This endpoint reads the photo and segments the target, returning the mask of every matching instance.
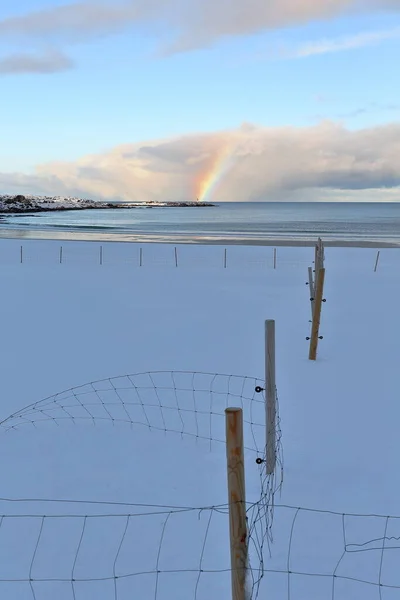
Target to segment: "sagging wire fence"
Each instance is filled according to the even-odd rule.
[[[23,584],[28,599],[42,600],[52,597],[62,598],[61,587],[66,598],[79,599],[78,590],[92,584],[96,598],[123,600],[133,593],[143,598],[171,598],[172,591],[177,599],[176,587],[186,589],[182,597],[207,598],[215,587],[215,597],[228,594],[232,568],[229,562],[229,546],[226,542],[230,505],[196,508],[191,507],[165,508],[156,512],[158,543],[152,542],[153,551],[145,552],[141,541],[147,533],[138,527],[136,551],[143,557],[154,556],[156,546],[157,561],[138,570],[134,552],[130,551],[130,567],[118,575],[116,568],[128,531],[138,519],[154,515],[154,510],[120,515],[67,514],[49,515],[15,515],[11,518],[30,519],[33,537],[29,573],[16,577],[0,576],[0,584]],[[68,424],[76,426],[85,423],[94,426],[107,424],[112,426],[125,425],[134,430],[143,428],[204,442],[210,450],[225,443],[226,408],[238,407],[243,417],[246,458],[251,460],[254,469],[259,471],[260,483],[257,502],[246,503],[247,539],[249,562],[246,568],[246,600],[256,600],[264,574],[264,547],[271,544],[274,498],[282,483],[283,465],[279,411],[275,410],[277,429],[274,435],[276,447],[276,463],[281,472],[280,479],[275,469],[267,474],[264,382],[256,378],[196,372],[156,371],[104,379],[59,393],[21,409],[0,422],[0,426],[5,433],[23,431],[27,428],[55,428]],[[56,518],[73,522],[79,539],[69,543],[75,548],[69,575],[58,576],[33,573],[39,566],[38,552],[45,552],[47,528],[52,528]],[[94,577],[90,571],[78,577],[77,570],[83,546],[93,547],[87,537],[90,524],[106,517],[117,522],[111,528],[120,531],[121,539],[115,541],[116,555],[109,557],[114,569],[111,575],[107,568]],[[177,541],[181,535],[196,549],[197,554],[187,563],[191,551],[182,549],[185,544]],[[166,563],[170,555],[175,557],[173,565],[165,567],[159,562],[164,554]],[[185,517],[199,524],[191,534],[189,525],[183,523]],[[61,546],[57,552],[62,559],[66,551]],[[208,578],[202,591],[203,579],[207,574]],[[200,525],[206,528],[201,534],[198,530]],[[94,535],[103,535],[94,527]],[[51,590],[46,597],[46,586]]]
[[[225,444],[225,409],[231,406],[242,408],[244,417],[246,450],[260,457],[265,453],[265,394],[256,392],[256,388],[263,386],[264,382],[256,378],[197,372],[173,371],[155,371],[115,377],[93,382],[58,393],[15,412],[0,422],[0,427],[6,431],[28,426],[58,426],[63,423],[78,424],[83,421],[93,425],[102,423],[121,424],[131,427],[145,427],[149,429],[207,441],[210,447],[215,443]]]

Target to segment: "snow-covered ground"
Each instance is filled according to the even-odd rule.
[[[398,563],[400,520],[379,517],[345,516],[341,513],[400,515],[398,364],[400,353],[398,310],[400,302],[400,250],[381,250],[378,268],[374,273],[376,249],[326,249],[326,284],[318,361],[307,361],[310,307],[307,285],[307,267],[314,258],[311,248],[278,248],[276,270],[271,247],[228,247],[226,269],[223,247],[178,246],[178,268],[172,245],[143,245],[141,268],[139,247],[132,244],[103,244],[101,254],[99,243],[64,243],[60,261],[59,242],[0,240],[1,308],[1,419],[5,418],[32,403],[72,387],[129,374],[165,371],[149,380],[132,379],[135,385],[120,384],[128,395],[139,384],[142,404],[171,403],[166,429],[175,429],[178,433],[162,432],[162,412],[155,406],[147,408],[150,426],[131,424],[144,418],[116,419],[110,382],[71,394],[61,410],[72,412],[76,419],[38,420],[55,409],[53,398],[39,414],[25,413],[37,426],[26,424],[9,431],[5,422],[0,440],[2,453],[2,498],[32,500],[21,502],[0,500],[0,559],[0,597],[12,600],[106,600],[135,598],[165,600],[230,598],[228,523],[225,508],[200,511],[139,507],[134,504],[200,508],[227,504],[224,444],[202,438],[223,438],[223,408],[244,398],[244,413],[255,427],[246,426],[247,501],[255,502],[261,497],[259,471],[252,448],[263,443],[263,406],[253,392],[253,381],[169,373],[182,371],[264,378],[264,319],[276,319],[277,377],[284,455],[284,484],[275,504],[338,512],[334,514],[275,507],[271,556],[264,544],[264,574],[259,597],[281,600],[398,598],[400,594]],[[94,393],[104,399],[111,393],[111,418],[79,419],[76,406],[91,399],[95,411]],[[126,505],[41,502],[33,499],[88,500]],[[179,433],[196,430],[199,437]],[[253,551],[252,567],[260,567]],[[181,410],[172,410],[174,397]]]

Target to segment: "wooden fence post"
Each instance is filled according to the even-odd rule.
[[[312,299],[315,297],[315,293],[313,276],[313,272],[312,267],[308,267],[308,276],[309,282],[308,280],[310,292],[310,296],[311,314],[313,318],[314,310],[314,303]]]
[[[378,251],[377,254],[374,270],[375,273],[377,270],[379,260],[380,256],[380,251]]]
[[[318,243],[315,247],[315,251],[314,266],[314,279],[315,285],[316,285],[318,274]]]
[[[317,282],[318,276],[320,269],[324,267],[324,250],[323,243],[320,237],[318,240],[315,249],[315,274],[314,281],[316,286]]]
[[[315,297],[313,301],[314,307],[311,335],[310,339],[309,360],[316,360],[319,335],[319,330],[323,297],[324,284],[325,276],[325,268],[321,268],[318,273],[318,277],[315,284]]]
[[[276,463],[276,385],[275,362],[275,320],[265,320],[265,378],[266,400],[266,471],[268,475],[274,474]]]
[[[248,548],[246,512],[245,479],[243,437],[243,414],[241,408],[227,408],[225,412],[226,420],[226,441],[227,463],[228,494],[229,510],[231,564],[232,600],[246,600],[246,584],[248,561]]]

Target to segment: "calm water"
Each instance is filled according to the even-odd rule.
[[[273,240],[291,242],[302,242],[313,241],[320,235],[324,240],[339,242],[380,243],[400,245],[400,204],[392,203],[371,204],[303,203],[225,203],[211,208],[157,208],[76,211],[27,215],[3,216],[0,220],[0,237],[21,237],[55,239],[78,239],[97,240],[219,243],[223,242],[266,243]]]

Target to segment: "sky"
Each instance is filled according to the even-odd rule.
[[[0,5],[0,193],[63,195],[100,199],[144,200],[275,201],[400,201],[400,79],[396,75],[400,54],[400,0],[127,0],[123,2],[98,0],[69,3],[51,0],[21,0]]]

